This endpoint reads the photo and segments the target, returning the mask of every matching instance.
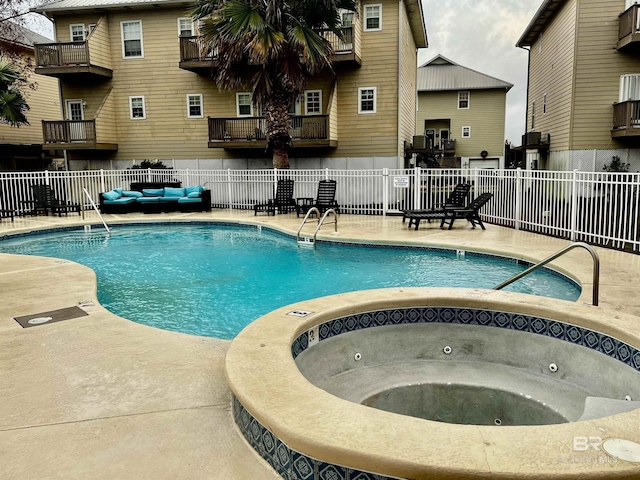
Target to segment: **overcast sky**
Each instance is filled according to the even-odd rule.
[[[505,137],[515,145],[520,145],[525,126],[526,89],[527,75],[527,51],[514,47],[543,0],[422,0],[427,30],[429,48],[419,50],[418,65],[422,64],[439,54],[461,65],[510,83],[514,85],[507,95],[506,128]],[[52,31],[39,19],[40,27],[35,30],[52,37]]]
[[[420,66],[439,54],[460,65],[513,84],[514,86],[507,95],[506,127],[505,138],[517,146],[521,144],[521,137],[525,129],[526,88],[527,78],[527,51],[514,46],[543,2],[541,0],[453,0],[444,2],[440,0],[422,0],[426,25],[429,48],[419,50],[418,58]]]

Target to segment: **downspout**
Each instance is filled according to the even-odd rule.
[[[525,135],[528,131],[529,97],[529,80],[531,61],[531,50],[523,46],[516,46],[526,51],[528,55],[527,72],[527,84],[526,97],[525,120]]]

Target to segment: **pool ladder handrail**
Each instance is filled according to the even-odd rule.
[[[524,271],[512,277],[493,288],[495,290],[499,290],[545,265],[563,255],[572,249],[580,247],[585,249],[590,253],[593,260],[592,301],[593,306],[598,306],[599,300],[599,281],[600,263],[598,254],[593,247],[583,242],[575,242],[571,244],[543,260],[530,267]]]
[[[300,243],[312,243],[315,250],[316,246],[316,238],[319,230],[324,223],[329,214],[333,213],[334,217],[334,221],[332,222],[334,225],[334,232],[338,232],[338,215],[334,209],[329,209],[325,211],[325,212],[320,219],[320,210],[316,207],[311,207],[307,212],[298,230],[297,235],[297,244],[300,245]],[[304,226],[307,222],[311,214],[316,214],[317,216],[318,225],[310,242],[305,241],[301,242],[300,238],[301,238],[300,234]]]
[[[102,216],[98,208],[93,200],[91,196],[85,187],[83,187],[83,190],[93,208],[96,212],[106,230],[108,235],[110,236],[111,235],[111,231],[106,222]]]

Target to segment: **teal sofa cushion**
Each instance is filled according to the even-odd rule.
[[[133,197],[122,197],[112,200],[106,199],[102,202],[106,205],[124,205],[133,203],[137,200]]]
[[[188,193],[187,198],[201,198],[201,192],[197,192],[193,191],[193,192]]]
[[[161,197],[155,196],[152,197],[148,196],[142,196],[140,197],[134,199],[134,200],[139,203],[158,203]]]
[[[164,188],[159,188],[157,189],[143,189],[142,191],[143,197],[160,197],[164,195]]]
[[[164,197],[182,197],[186,196],[185,189],[186,188],[165,187],[164,190]]]
[[[189,196],[180,198],[178,199],[178,203],[184,204],[185,203],[201,203],[203,198],[199,197],[193,197]]]
[[[123,191],[122,194],[122,196],[127,197],[132,197],[136,198],[141,197],[144,195],[140,192],[136,191]]]
[[[185,187],[186,196],[189,196],[189,194],[196,192],[200,194],[201,194],[204,189],[202,186],[198,185],[194,186],[189,186]]]
[[[158,197],[158,201],[164,203],[177,203],[180,198],[182,198],[183,197],[175,196],[164,196],[162,197]]]
[[[110,191],[102,193],[102,195],[105,200],[110,200],[112,201],[121,198],[121,195],[117,192],[113,190],[111,191]]]

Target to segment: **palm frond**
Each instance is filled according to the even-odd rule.
[[[329,42],[314,30],[299,23],[291,26],[288,30],[288,37],[293,49],[297,51],[301,57],[303,62],[308,65],[309,73],[315,73],[323,69],[331,68],[331,63],[333,51]]]
[[[12,126],[17,127],[24,125],[30,125],[25,115],[29,108],[24,98],[20,92],[11,88],[5,91],[0,91],[0,119]]]

